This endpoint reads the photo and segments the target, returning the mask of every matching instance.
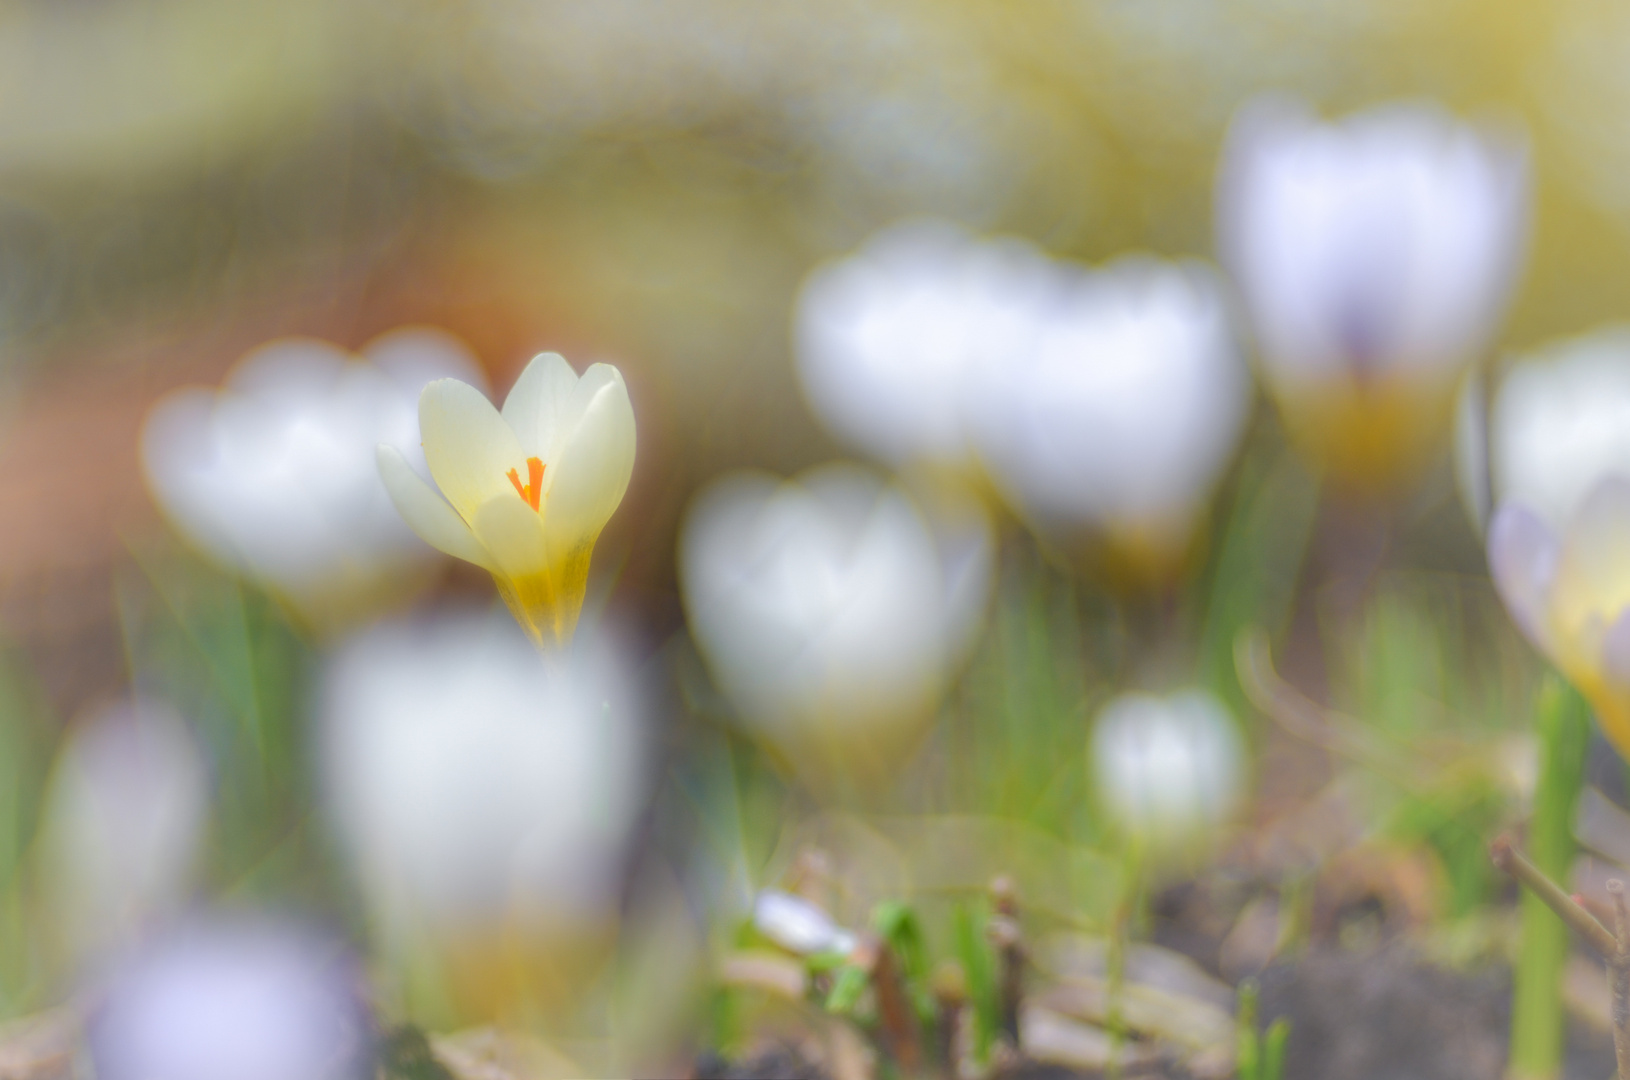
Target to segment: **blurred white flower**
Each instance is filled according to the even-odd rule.
[[[132,958],[101,989],[98,1004],[89,1019],[87,1041],[97,1080],[367,1080],[373,1076],[373,1026],[360,992],[363,983],[361,967],[339,946],[278,922],[242,919],[199,922],[177,929]]]
[[[1520,268],[1527,228],[1528,180],[1526,153],[1519,141],[1458,123],[1435,105],[1394,105],[1361,112],[1336,123],[1319,123],[1301,104],[1277,98],[1250,103],[1234,121],[1219,181],[1219,245],[1252,317],[1262,370],[1291,430],[1306,447],[1350,481],[1389,481],[1414,462],[1440,437],[1461,374],[1488,346]]]
[[[1204,691],[1190,690],[1163,697],[1146,693],[1127,693],[1110,702],[1099,715],[1092,734],[1091,753],[1098,796],[1103,806],[1128,830],[1157,846],[1185,842],[1217,826],[1238,806],[1244,794],[1246,765],[1244,748],[1233,717],[1219,700]]]
[[[609,364],[591,364],[580,377],[558,353],[535,355],[510,390],[501,413],[478,388],[453,378],[425,385],[417,406],[432,484],[398,446],[383,442],[377,449],[377,466],[396,509],[419,536],[437,549],[486,569],[518,623],[539,646],[568,644],[580,617],[594,543],[626,493],[635,457],[635,421],[622,373]]]
[[[62,744],[44,801],[39,848],[44,888],[69,961],[79,964],[95,961],[132,942],[185,902],[193,882],[192,872],[205,835],[210,805],[210,783],[202,752],[183,719],[172,708],[148,700],[109,707],[76,723]]]
[[[1457,432],[1457,464],[1463,492],[1480,525],[1486,522],[1489,506],[1515,499],[1540,516],[1554,531],[1564,530],[1589,493],[1608,475],[1630,479],[1630,326],[1612,326],[1549,345],[1512,365],[1501,380],[1484,416],[1479,383],[1468,385]]]
[[[995,481],[1019,511],[1044,533],[1096,531],[1119,549],[1162,563],[1183,552],[1195,521],[1231,459],[1247,420],[1252,392],[1249,373],[1234,341],[1221,281],[1212,269],[1197,261],[1171,263],[1133,255],[1098,270],[1072,273],[1034,334],[1002,364],[985,367],[974,382],[979,449]]]
[[[420,391],[430,380],[449,375],[480,382],[480,370],[461,343],[440,331],[406,327],[374,340],[358,358],[320,340],[288,339],[269,343],[244,356],[220,391],[186,387],[167,396],[149,414],[142,436],[143,461],[151,493],[177,529],[212,559],[267,586],[316,628],[334,629],[396,602],[434,566],[436,557],[399,518],[378,475],[375,448],[382,442],[394,446],[419,470],[425,469],[416,410]]]
[[[1486,541],[1491,574],[1510,616],[1530,642],[1566,675],[1591,704],[1605,733],[1625,758],[1630,761],[1630,478],[1618,474],[1601,478],[1560,527],[1515,496],[1502,502],[1493,516]]]
[[[852,933],[837,925],[825,910],[801,896],[773,889],[765,889],[758,894],[753,908],[753,926],[764,936],[792,953],[806,955],[827,952],[847,954],[855,947],[856,939]]]
[[[857,465],[837,464],[814,469],[789,482],[766,473],[742,472],[719,479],[694,500],[683,527],[680,550],[681,587],[689,626],[716,680],[748,725],[809,783],[876,783],[911,749],[931,718],[980,626],[991,580],[989,524],[974,506],[939,505],[927,517],[903,491]]]
[[[502,1008],[539,987],[507,985],[509,977],[524,975],[523,947],[537,949],[537,976],[547,978],[577,949],[602,939],[615,923],[619,882],[641,796],[642,730],[626,674],[607,650],[586,639],[546,660],[509,621],[471,615],[378,627],[347,645],[331,659],[323,692],[323,772],[333,823],[354,860],[386,949],[404,963],[413,963],[415,950],[429,948],[470,984],[466,1008],[475,1013]]]
[[[917,220],[896,225],[873,236],[858,252],[818,268],[804,285],[797,306],[795,334],[799,372],[806,396],[818,417],[835,435],[879,460],[897,467],[920,462],[964,468],[973,458],[968,421],[970,380],[982,367],[1004,366],[1028,347],[1059,274],[1043,253],[1019,239],[980,241],[959,226],[943,221]]]

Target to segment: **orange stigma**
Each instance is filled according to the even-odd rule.
[[[523,500],[527,502],[535,512],[539,509],[541,494],[541,483],[545,466],[539,457],[529,457],[527,461],[529,483],[523,485],[519,477],[518,470],[513,468],[507,471],[508,477]]]

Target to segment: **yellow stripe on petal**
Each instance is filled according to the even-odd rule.
[[[507,497],[490,502],[479,510],[475,526],[476,536],[493,556],[498,568],[493,574],[500,592],[518,622],[538,644],[566,644],[574,633],[584,601],[592,552],[592,537],[588,542],[552,550],[546,544],[542,519],[512,493]]]
[[[430,473],[447,499],[463,519],[474,527],[476,515],[485,504],[501,496],[513,502],[516,498],[507,475],[510,469],[525,468],[526,455],[513,430],[479,390],[451,378],[428,383],[421,394],[419,410],[421,434]]]

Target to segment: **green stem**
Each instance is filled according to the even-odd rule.
[[[1564,1037],[1564,1008],[1561,995],[1562,975],[1570,944],[1568,926],[1530,889],[1521,895],[1521,949],[1515,973],[1509,1077],[1513,1080],[1549,1080],[1560,1075]],[[1541,746],[1541,762],[1528,834],[1528,851],[1534,865],[1552,880],[1566,881],[1574,854],[1572,823],[1582,784],[1590,728],[1588,708],[1578,694],[1553,675],[1542,687],[1537,700],[1537,723]]]

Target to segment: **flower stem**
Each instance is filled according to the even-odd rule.
[[[1515,970],[1509,1075],[1514,1080],[1549,1080],[1560,1074],[1564,1048],[1565,1011],[1562,999],[1562,978],[1569,947],[1568,927],[1537,893],[1529,890],[1521,899],[1521,947]],[[1542,686],[1537,703],[1537,727],[1541,744],[1541,763],[1528,830],[1528,845],[1538,872],[1550,880],[1563,879],[1575,853],[1572,829],[1575,807],[1582,787],[1589,732],[1588,708],[1574,690],[1553,676]]]

